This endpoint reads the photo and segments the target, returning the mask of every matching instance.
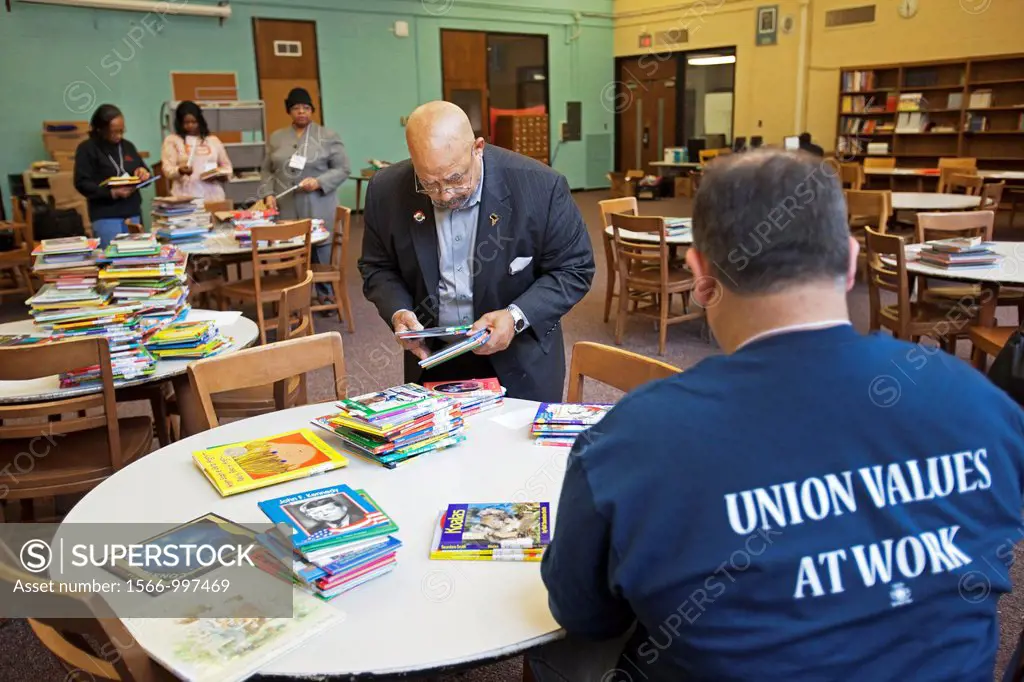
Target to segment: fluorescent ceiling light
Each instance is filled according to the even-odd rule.
[[[129,11],[152,13],[163,15],[185,15],[227,18],[231,16],[231,8],[226,3],[222,5],[201,5],[184,2],[174,2],[150,0],[19,0],[23,3],[97,9]]]
[[[687,63],[694,66],[706,66],[715,65],[732,64],[736,62],[736,57],[733,55],[713,55],[709,56],[705,55],[688,58]]]

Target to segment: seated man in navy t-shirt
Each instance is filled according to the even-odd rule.
[[[530,656],[536,678],[618,682],[764,680],[922,680],[991,681],[998,639],[997,599],[1010,589],[1008,568],[1021,526],[1024,424],[1020,408],[966,362],[935,349],[879,335],[861,336],[849,324],[846,293],[853,285],[858,248],[847,227],[844,199],[831,167],[807,155],[764,150],[719,159],[706,170],[694,208],[694,245],[685,260],[702,285],[694,297],[705,304],[709,324],[726,355],[706,359],[676,377],[650,384],[625,397],[603,421],[579,438],[571,453],[555,521],[555,537],[541,564],[551,610],[569,637]],[[614,646],[610,663],[598,662]],[[616,639],[596,646],[583,641]]]

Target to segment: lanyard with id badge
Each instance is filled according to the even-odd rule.
[[[290,159],[289,163],[289,167],[298,171],[302,171],[306,165],[308,148],[310,126],[307,126],[304,132],[304,144],[302,154],[294,153]]]

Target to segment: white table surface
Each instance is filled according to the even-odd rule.
[[[1019,286],[1024,284],[1024,242],[990,242],[990,249],[1003,257],[1001,260],[990,267],[953,270],[929,265],[917,260],[917,253],[924,245],[912,244],[906,247],[908,272],[936,278],[978,283],[985,282],[1011,286]]]
[[[677,162],[657,161],[649,162],[649,165],[657,167],[695,168],[699,168],[702,164],[698,162]]]
[[[185,242],[177,244],[177,248],[186,253],[197,256],[201,255],[212,256],[243,255],[251,255],[251,246],[242,246],[235,237],[233,228],[218,227],[213,229],[200,241]],[[288,243],[278,243],[268,246],[260,247],[258,251],[273,251],[295,246]],[[330,234],[321,232],[313,237],[312,244],[316,245],[326,241],[330,238]]]
[[[620,235],[624,238],[634,241],[656,244],[660,242],[660,237],[653,233],[647,233],[635,232],[628,230],[620,229]],[[692,230],[692,220],[687,218],[686,226],[688,229],[682,234],[666,237],[666,243],[670,245],[692,245],[693,241]],[[614,230],[612,226],[605,227],[605,234],[609,236],[614,236]]]
[[[939,174],[933,169],[895,168],[864,168],[865,175],[895,176],[909,176],[932,177],[938,178]],[[983,178],[997,180],[1024,180],[1024,171],[996,170],[977,170],[977,175]],[[932,172],[924,172],[929,169]]]
[[[220,497],[191,461],[191,453],[201,447],[263,436],[307,426],[338,448],[341,440],[309,424],[309,419],[336,411],[333,403],[305,406],[232,423],[177,442],[136,461],[98,486],[71,510],[64,523],[124,521],[124,510],[132,509],[132,522],[181,523],[211,512],[240,523],[268,523],[256,502],[340,483],[365,489],[400,526],[395,536],[402,541],[396,569],[329,602],[346,614],[341,624],[267,665],[263,673],[289,676],[342,675],[365,673],[394,674],[493,659],[557,638],[562,632],[550,613],[538,562],[434,561],[427,558],[438,514],[451,502],[550,501],[554,516],[568,456],[568,449],[533,445],[528,432],[538,403],[507,399],[504,407],[468,418],[467,441],[451,449],[422,455],[392,471],[352,456],[347,467],[324,474],[225,498]]]
[[[980,205],[981,197],[975,196],[929,192],[892,192],[892,210],[940,211],[945,210],[953,211],[973,209]]]
[[[47,377],[24,381],[0,381],[0,403],[26,402],[58,399],[102,391],[101,385],[60,388],[58,375]],[[225,320],[226,316],[234,317],[233,322],[218,322],[219,332],[231,340],[231,347],[221,352],[225,354],[247,347],[256,341],[258,334],[256,323],[244,317],[227,312],[192,309],[187,320],[216,319]],[[119,388],[166,380],[185,373],[188,366],[194,360],[176,359],[172,360],[158,360],[153,374],[134,380],[114,383]],[[46,332],[35,326],[31,319],[0,324],[0,335],[22,334],[46,335]]]

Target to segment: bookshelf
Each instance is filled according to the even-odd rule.
[[[936,167],[940,157],[977,157],[978,167],[1024,171],[1024,55],[1005,55],[964,59],[841,68],[836,133],[836,153],[861,160],[866,157],[895,157],[898,167]]]

